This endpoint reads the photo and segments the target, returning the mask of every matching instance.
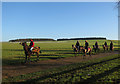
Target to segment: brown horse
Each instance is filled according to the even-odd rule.
[[[72,45],[72,48],[74,52],[75,54],[78,50],[75,45]]]
[[[19,43],[22,45],[25,52],[25,57],[26,55],[25,62],[27,62],[27,57],[28,55],[28,59],[30,62],[30,57],[32,54],[32,53],[36,53],[37,57],[37,60],[39,60],[39,53],[41,53],[40,48],[41,47],[34,47],[32,51],[33,52],[30,52],[30,47],[25,43],[27,42],[22,42],[24,43]]]
[[[88,50],[83,47],[81,47],[82,52],[83,50],[84,56],[86,56],[86,52],[87,54],[88,52],[91,57],[92,48],[89,47]]]
[[[105,52],[105,50],[108,50],[108,46],[102,45]]]
[[[72,45],[72,48],[74,52],[81,52],[81,49],[84,47],[82,46],[76,47],[75,45]]]
[[[84,56],[86,56],[86,53],[88,52],[91,57],[92,48],[90,48],[89,46],[88,51],[86,50],[88,49],[86,49],[82,46],[80,46],[79,50],[75,47],[77,46],[72,45],[72,48],[74,52],[75,53],[79,51],[80,53],[80,51],[84,53]]]

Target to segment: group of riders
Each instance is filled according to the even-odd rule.
[[[85,44],[85,48],[88,52],[89,44],[87,40],[86,39]],[[79,41],[77,41],[75,46],[77,49],[81,49],[79,48],[81,47]],[[96,41],[94,46],[93,44],[93,48],[98,49],[99,49],[98,42]],[[111,40],[110,47],[111,52],[113,49],[113,42]],[[108,48],[107,42],[105,42],[104,44],[105,45],[103,46]]]
[[[30,44],[31,45],[27,46],[26,42],[22,43],[19,44],[23,44],[22,45],[25,51],[26,61],[28,59],[29,60],[31,55],[32,54],[36,53],[37,57],[37,60],[39,60],[39,53],[41,53],[40,47],[34,47],[34,43],[32,39],[30,40]],[[72,47],[76,53],[79,49],[79,52],[81,49],[82,53],[83,51],[86,56],[87,51],[91,57],[91,52],[92,50],[89,46],[89,44],[87,40],[85,42],[85,47],[81,46],[80,45],[79,41],[76,42],[76,45],[72,45]],[[94,47],[94,49],[99,49],[98,43],[96,40],[95,45],[93,45]],[[104,50],[107,49],[108,51],[108,46],[106,41],[103,46]],[[113,44],[111,40],[110,46],[110,50],[113,50]],[[28,56],[28,58],[26,57]],[[95,50],[95,52],[96,52],[96,51]]]
[[[32,51],[32,50],[34,47],[34,43],[32,39],[30,41],[30,46],[29,44],[30,50],[31,53]],[[89,44],[87,40],[85,42],[85,49],[88,51]],[[78,49],[80,49],[80,45],[79,41],[77,41],[75,47]],[[98,49],[99,48],[98,43],[96,40],[94,47],[94,48]],[[110,46],[110,50],[114,49],[113,48],[113,42],[111,40]],[[107,42],[105,42],[104,45],[106,47],[108,47]]]

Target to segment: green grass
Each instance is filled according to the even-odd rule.
[[[120,55],[111,55],[113,56],[109,56],[97,59],[93,59],[88,61],[77,63],[72,64],[48,70],[40,71],[32,73],[27,74],[23,74],[19,76],[14,77],[10,77],[6,79],[3,79],[3,82],[42,82],[63,82],[89,82],[112,82],[116,83],[120,82],[119,74],[120,72],[120,64],[119,59],[120,61]],[[53,41],[48,42],[44,41],[46,42],[35,43],[35,46],[40,46],[41,48],[42,54],[40,54],[40,60],[59,59],[57,58],[65,57],[69,57],[74,56],[71,46],[73,43],[75,46],[76,41],[58,41],[51,42]],[[2,64],[5,65],[18,65],[25,61],[25,56],[23,48],[19,43],[15,43],[3,42],[2,45]],[[103,52],[102,46],[106,40],[98,40],[98,43],[100,48],[100,52]],[[120,45],[118,45],[118,41],[113,41],[114,46],[115,50],[118,50],[120,47]],[[90,48],[97,41],[93,40],[88,40]],[[81,40],[80,43],[81,46],[84,46],[85,40]],[[34,54],[31,58],[31,60],[35,61],[36,57]],[[109,42],[111,41],[107,40],[108,45],[111,43]],[[92,54],[95,54],[95,52],[92,52]],[[84,53],[80,54],[78,55],[84,55],[82,54]],[[28,44],[29,46],[29,43]]]
[[[74,56],[73,51],[71,45],[74,44],[75,46],[76,42],[77,41],[49,41],[45,42],[47,41],[43,42],[43,41],[39,43],[35,43],[35,46],[40,46],[41,48],[42,54],[40,54],[40,60],[46,60],[53,59],[68,57]],[[19,64],[23,62],[24,62],[25,58],[25,56],[23,48],[19,43],[15,43],[3,42],[2,45],[2,64],[5,65],[12,65]],[[103,52],[102,45],[103,45],[105,41],[107,41],[108,45],[110,44],[110,41],[108,40],[98,40],[99,47],[101,48],[100,52]],[[118,50],[119,44],[118,46],[118,41],[113,41],[114,46],[115,50]],[[90,48],[91,47],[93,46],[91,45],[94,45],[96,41],[94,40],[88,40]],[[79,41],[81,46],[84,46],[85,42],[85,40],[81,40]],[[31,60],[35,60],[36,59],[36,55],[32,55],[34,56],[31,56]],[[83,55],[82,53],[81,55]],[[28,44],[29,46],[29,43]],[[94,52],[93,53],[94,55]]]
[[[93,59],[85,62],[76,63],[64,66],[61,67],[48,70],[26,74],[20,75],[21,76],[12,77],[5,79],[3,79],[3,82],[31,82],[29,83],[36,82],[57,82],[59,83],[64,82],[62,83],[69,82],[90,82],[94,83],[99,82],[112,82],[117,83],[115,82],[120,82],[120,77],[119,79],[120,72],[119,74],[120,70],[120,65],[119,61],[120,59],[120,55],[111,55],[113,56],[109,56],[97,59]]]

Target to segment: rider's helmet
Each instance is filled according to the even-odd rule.
[[[29,41],[34,41],[32,39]]]

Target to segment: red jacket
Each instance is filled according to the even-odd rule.
[[[30,47],[34,47],[34,43],[33,40],[30,44]]]

